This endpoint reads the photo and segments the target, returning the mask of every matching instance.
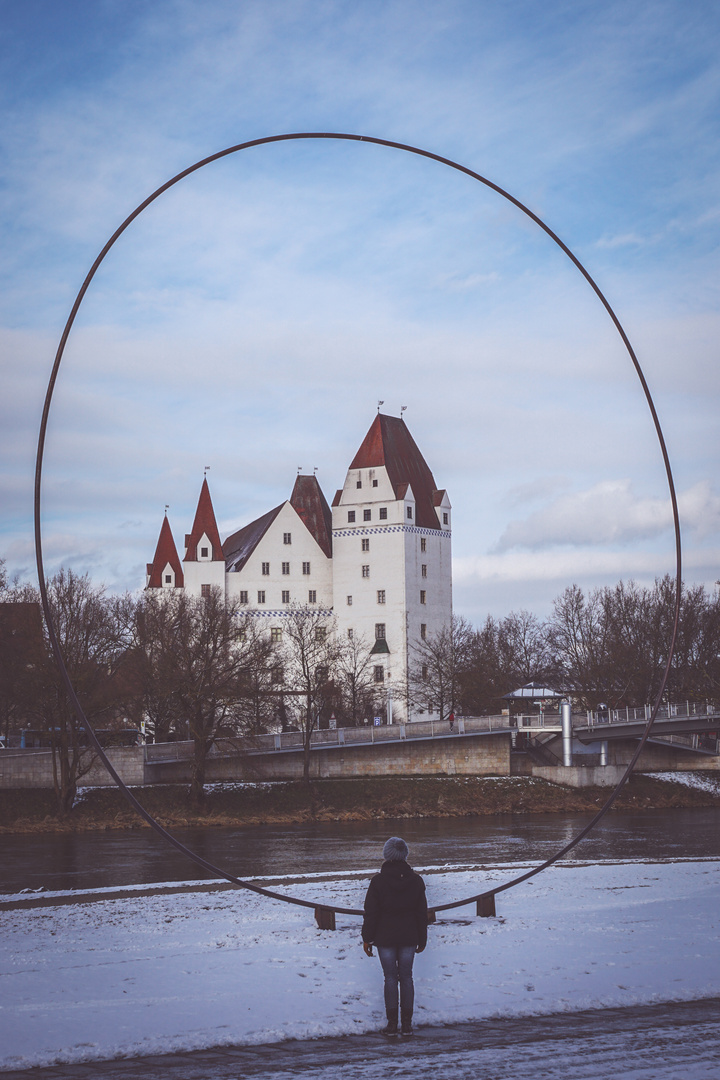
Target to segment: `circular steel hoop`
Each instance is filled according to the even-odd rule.
[[[676,563],[674,620],[667,660],[658,692],[642,737],[623,776],[604,804],[588,824],[565,846],[540,865],[490,890],[434,907],[433,912],[467,905],[507,890],[548,868],[575,847],[595,826],[612,806],[636,765],[658,712],[669,674],[678,630],[682,585],[681,539],[678,506],[670,461],[660,423],[646,379],[630,342],[615,312],[595,281],[579,260],[550,227],[517,198],[484,176],[448,158],[414,146],[376,137],[334,132],[301,132],[269,136],[240,143],[204,158],[178,173],[148,196],[122,223],[111,236],[93,263],[78,293],[62,334],[49,380],[43,409],[37,447],[34,494],[34,521],[36,561],[42,605],[53,652],[75,712],[89,734],[96,751],[127,800],[149,825],[168,842],[202,868],[236,885],[271,898],[309,908],[326,908],[339,913],[362,916],[364,911],[280,894],[239,879],[210,863],[184,845],[161,825],[145,810],[114,769],[88,720],[76,695],[66,668],[49,605],[42,552],[41,506],[42,470],[49,413],[59,369],[69,336],[81,304],[98,269],[112,247],[133,221],[167,190],[208,164],[255,146],[300,140],[330,140],[368,143],[399,150],[435,161],[472,178],[510,202],[547,234],[578,269],[602,304],[621,338],[638,376],[650,411],[662,454],[672,506],[675,539]]]

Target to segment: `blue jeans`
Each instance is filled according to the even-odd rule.
[[[415,945],[385,946],[377,945],[377,949],[384,975],[384,998],[386,1011],[394,1011],[398,1009],[398,984],[399,982],[401,1010],[412,1014],[414,1001],[414,989],[412,971],[415,952]]]

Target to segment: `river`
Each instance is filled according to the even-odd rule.
[[[411,849],[410,862],[415,866],[512,863],[545,859],[569,841],[589,819],[584,815],[550,814],[504,815],[491,817],[389,820],[290,826],[265,826],[175,829],[174,834],[197,853],[236,876],[247,878],[378,868],[383,842],[390,835],[403,835]],[[0,836],[0,893],[12,893],[25,889],[69,890],[189,880],[211,877],[147,829],[71,834],[12,834]],[[572,853],[573,859],[602,860],[720,857],[720,808],[610,813]]]

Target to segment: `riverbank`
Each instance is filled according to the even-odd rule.
[[[92,1062],[233,1046],[252,1046],[374,1032],[383,1021],[382,980],[377,959],[369,960],[360,947],[360,919],[340,914],[335,933],[317,930],[309,910],[238,890],[99,899],[95,903],[3,912],[0,966],[5,991],[4,1032],[0,1052],[0,1070],[28,1069],[66,1062],[85,1063],[85,1076],[96,1075]],[[593,1024],[577,1010],[617,1009],[669,1002],[706,1001],[720,994],[716,911],[720,860],[559,865],[500,896],[497,918],[475,918],[474,905],[442,913],[429,929],[428,949],[415,960],[416,1019],[419,1045],[429,1026],[528,1017],[556,1016],[567,1013],[580,1033]],[[425,878],[431,904],[445,904],[503,881],[525,864],[469,870],[449,865]],[[361,908],[368,873],[273,887],[309,901]],[[357,1077],[363,1055],[349,1059],[345,1051],[313,1076]],[[663,1042],[651,1036],[642,1067],[631,1075],[656,1077]],[[373,1076],[397,1075],[397,1047],[388,1049]],[[448,1075],[439,1055],[413,1076]],[[557,1046],[552,1076],[568,1075],[568,1056]],[[523,1076],[539,1074],[526,1047],[522,1050]],[[677,1069],[683,1077],[716,1075],[713,1060],[705,1072]],[[188,1061],[183,1075],[216,1075]],[[696,1063],[705,1046],[688,1044],[688,1061]],[[607,1053],[616,1036],[596,1033],[596,1039]],[[630,1075],[625,1066],[585,1075]],[[471,1064],[460,1075],[489,1075],[483,1067]],[[633,1021],[634,1049],[643,1048]],[[305,1043],[294,1043],[297,1061]]]
[[[589,813],[601,806],[610,792],[605,788],[567,788],[533,777],[387,777],[320,781],[311,783],[209,784],[202,809],[189,808],[185,786],[168,785],[133,789],[147,811],[168,828],[187,826],[231,826],[343,821],[367,821],[388,818],[420,818],[463,817],[515,813]],[[56,818],[53,792],[38,789],[0,791],[0,833],[63,833],[147,827],[115,788],[82,789],[72,813],[63,819]],[[616,810],[687,808],[720,806],[720,778],[717,773],[663,774],[659,776],[634,774],[612,808]]]

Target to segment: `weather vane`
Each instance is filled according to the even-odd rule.
[[[380,407],[384,404],[384,401],[382,400],[378,400],[378,415],[380,411]]]

